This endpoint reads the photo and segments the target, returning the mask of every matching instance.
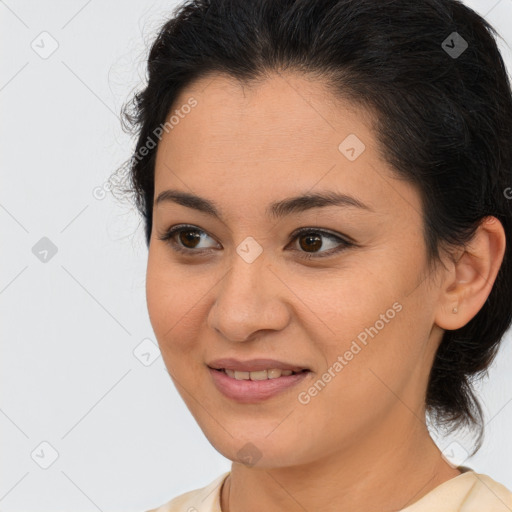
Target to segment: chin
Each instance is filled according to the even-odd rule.
[[[212,435],[203,430],[210,443],[224,457],[234,462],[260,469],[270,469],[301,464],[309,462],[302,458],[302,452],[298,450],[303,446],[304,437],[296,439],[289,433],[283,430],[279,435],[271,430],[276,427],[262,427],[260,431],[254,431],[250,434],[246,430],[238,436],[230,430],[230,425],[225,425],[226,431],[219,432],[218,430]],[[232,438],[227,432],[233,433]]]

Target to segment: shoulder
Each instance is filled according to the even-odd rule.
[[[471,512],[512,512],[512,492],[502,484],[494,480],[490,476],[478,473],[468,468],[463,468],[464,470],[461,474],[439,485],[417,501],[403,509],[399,512],[454,512],[458,511]]]
[[[145,512],[221,512],[220,505],[220,490],[224,481],[230,473],[225,472],[206,486],[186,492],[174,498],[157,508]]]
[[[502,484],[496,481],[487,475],[473,472],[474,478],[474,482],[465,499],[464,504],[467,508],[468,512],[479,511],[485,506],[485,510],[489,512],[509,512],[512,508],[512,492]]]

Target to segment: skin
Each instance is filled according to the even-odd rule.
[[[322,83],[291,72],[273,74],[260,83],[243,86],[232,78],[217,74],[202,78],[184,89],[173,107],[179,109],[192,96],[199,102],[159,142],[155,171],[155,198],[169,187],[210,199],[221,208],[222,220],[170,201],[155,206],[147,270],[147,302],[150,319],[167,369],[185,403],[212,445],[224,456],[233,461],[231,474],[221,489],[222,512],[398,510],[413,503],[440,484],[461,474],[442,457],[426,429],[424,400],[430,368],[444,329],[456,329],[466,324],[482,307],[493,285],[506,248],[502,224],[492,216],[482,223],[471,245],[428,273],[419,193],[411,185],[397,179],[378,151],[371,113],[329,94]],[[221,357],[253,358],[266,357],[287,361],[313,370],[301,384],[258,404],[241,404],[225,397],[214,386],[206,363]],[[328,190],[347,193],[373,208],[373,212],[351,207],[330,206],[293,214],[278,220],[264,216],[268,203],[301,194]],[[298,402],[298,393],[308,390],[366,328],[374,325],[397,301],[402,308],[306,406]],[[357,244],[322,259],[301,260],[300,254],[318,253],[343,245],[324,236],[321,245],[309,251],[304,235],[289,242],[291,233],[302,226],[328,230]],[[188,223],[206,233],[189,251],[218,249],[202,256],[182,255],[159,237],[171,226]],[[337,148],[349,134],[356,134],[367,148],[355,161],[350,161]],[[240,257],[235,248],[251,235],[264,251],[250,264]],[[254,465],[244,465],[237,454],[248,442],[256,446],[260,457]]]

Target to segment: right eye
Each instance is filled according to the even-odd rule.
[[[173,250],[190,255],[194,253],[211,252],[211,247],[196,250],[197,249],[197,245],[201,240],[209,236],[206,232],[193,225],[182,225],[184,224],[171,227],[162,234],[158,236],[158,239],[165,241],[170,245]],[[177,237],[178,241],[175,240]]]

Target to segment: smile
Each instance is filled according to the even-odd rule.
[[[252,371],[240,371],[228,369],[218,369],[208,368],[215,386],[220,393],[226,397],[241,403],[259,403],[297,385],[310,375],[312,371],[306,370],[298,371],[275,369]]]
[[[308,370],[295,371],[289,370],[276,369],[272,369],[255,371],[243,371],[228,369],[219,369],[216,371],[220,371],[225,373],[231,378],[238,380],[248,380],[257,381],[271,379],[275,379],[284,376],[289,376],[289,375],[301,373]]]

